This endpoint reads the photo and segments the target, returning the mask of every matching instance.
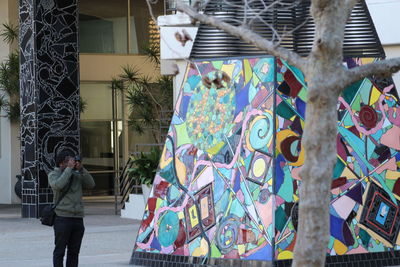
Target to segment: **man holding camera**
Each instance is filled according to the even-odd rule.
[[[94,188],[95,184],[93,178],[83,166],[79,156],[75,156],[70,150],[63,150],[56,155],[56,166],[53,171],[48,174],[48,180],[54,194],[54,204],[66,190],[67,192],[64,197],[55,209],[56,217],[54,222],[55,244],[55,248],[53,252],[53,267],[62,267],[66,248],[67,248],[67,254],[66,267],[74,267],[78,266],[78,257],[85,228],[83,223],[84,209],[82,202],[82,194],[83,188]]]

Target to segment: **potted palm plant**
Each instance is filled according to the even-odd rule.
[[[157,78],[142,74],[138,66],[126,65],[121,68],[123,72],[112,79],[111,87],[116,89],[124,93],[130,110],[130,114],[128,118],[128,123],[131,130],[140,135],[146,134],[150,134],[153,140],[150,143],[164,143],[160,130],[160,123],[162,123],[162,111],[171,109],[173,101],[173,77],[163,75]],[[156,68],[160,68],[159,48],[155,45],[142,48],[148,60],[153,63]]]
[[[158,147],[154,147],[149,151],[151,152],[146,154],[142,152],[139,157],[134,157],[131,168],[128,169],[129,177],[135,180],[137,184],[141,184],[144,199],[146,204],[148,198],[150,194],[151,188],[156,174],[160,159],[161,155],[161,151]]]

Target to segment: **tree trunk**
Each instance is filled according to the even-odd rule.
[[[337,111],[336,106],[338,96],[332,88],[324,87],[322,83],[310,83],[308,89],[309,98],[307,104],[305,127],[302,143],[306,158],[305,164],[301,172],[302,182],[300,188],[299,224],[293,264],[294,267],[302,266],[312,266],[319,267],[324,266],[327,247],[330,235],[329,226],[329,205],[331,196],[330,191],[333,167],[336,162]],[[317,75],[321,77],[322,73],[318,73]]]
[[[330,235],[330,216],[329,207],[331,196],[330,192],[333,169],[337,159],[336,141],[337,135],[337,106],[338,96],[344,86],[343,80],[344,72],[342,63],[343,59],[342,51],[344,34],[344,28],[352,7],[348,6],[348,10],[343,10],[343,0],[313,0],[310,11],[315,23],[315,32],[313,48],[308,60],[308,65],[305,73],[308,80],[308,95],[304,133],[302,139],[303,148],[305,152],[305,163],[300,174],[302,181],[300,188],[299,223],[294,255],[293,267],[303,266],[324,267],[328,242]]]

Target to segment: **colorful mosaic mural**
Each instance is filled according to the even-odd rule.
[[[298,190],[301,183],[299,172],[304,161],[304,152],[301,146],[305,115],[305,104],[307,88],[305,79],[300,71],[272,57],[192,62],[187,70],[153,187],[139,231],[134,251],[190,256],[250,260],[292,259],[296,235],[298,211]],[[338,158],[332,181],[331,224],[331,238],[327,252],[330,255],[338,255],[384,251],[397,246],[399,229],[398,200],[400,196],[400,173],[396,170],[400,164],[400,115],[398,109],[399,98],[393,85],[366,79],[346,88],[338,102]],[[368,62],[374,59],[348,59],[345,64],[350,68]]]
[[[236,59],[229,60],[196,62],[189,66],[176,108],[151,195],[139,232],[135,250],[192,256],[203,256],[234,259],[272,260],[274,229],[272,221],[273,192],[273,139],[274,117],[273,112],[275,79],[274,58]]]
[[[348,87],[338,99],[338,109],[337,163],[334,169],[331,188],[332,196],[330,211],[331,222],[330,231],[331,235],[327,255],[339,255],[386,251],[398,245],[399,222],[398,207],[400,196],[400,171],[398,173],[400,141],[399,98],[396,90],[392,84],[370,79],[365,79]],[[307,90],[305,79],[298,70],[278,60],[277,69],[277,77],[278,83],[276,101],[277,126],[276,137],[276,162],[275,191],[276,195],[275,226],[275,259],[291,259],[296,237],[299,187],[302,181],[299,175],[304,159],[301,144],[305,115],[305,105]],[[347,59],[345,65],[350,68],[370,62],[375,59]]]

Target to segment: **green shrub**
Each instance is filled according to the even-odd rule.
[[[140,184],[151,185],[153,182],[156,174],[160,159],[161,155],[161,150],[157,147],[153,147],[149,153],[145,155],[142,151],[138,158],[133,158],[133,162],[132,167],[128,169],[129,177],[135,180]]]

